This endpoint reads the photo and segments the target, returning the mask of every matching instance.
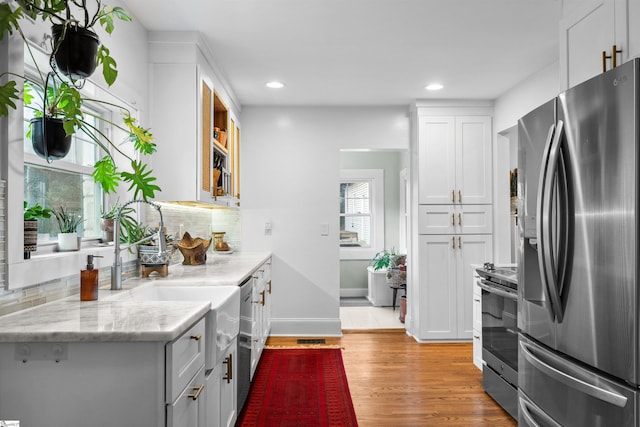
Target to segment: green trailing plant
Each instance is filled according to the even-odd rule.
[[[393,267],[402,262],[403,264],[406,255],[396,253],[393,247],[390,251],[385,249],[377,253],[371,261],[369,265],[373,267],[374,270],[378,270]]]
[[[46,219],[51,217],[52,211],[51,209],[43,207],[37,203],[31,206],[28,206],[28,202],[24,201],[24,220],[29,220]]]
[[[30,1],[18,1],[19,6],[14,10],[7,4],[0,4],[0,40],[7,34],[19,33],[36,67],[38,79],[9,72],[0,74],[0,78],[10,77],[9,81],[0,86],[0,116],[8,116],[10,109],[16,110],[21,99],[27,108],[33,109],[36,117],[42,116],[62,119],[65,131],[68,136],[82,131],[107,154],[94,164],[93,177],[106,193],[113,193],[122,181],[129,185],[128,190],[133,191],[133,199],[140,197],[146,200],[154,197],[156,191],[160,191],[151,170],[141,161],[130,156],[119,148],[119,144],[111,140],[105,133],[85,119],[85,115],[95,118],[125,132],[137,152],[143,155],[149,155],[157,150],[150,131],[140,126],[127,108],[104,100],[83,97],[73,81],[62,81],[39,68],[30,47],[19,24],[25,15],[30,16],[40,13],[41,18],[46,20],[60,13],[62,5],[68,5],[70,1],[54,0],[34,0]],[[102,104],[120,111],[122,116],[121,124],[83,110],[84,101]],[[112,11],[98,16],[98,21],[104,20],[112,31],[113,17],[122,15],[122,11],[115,12],[116,8],[108,9],[97,2],[103,9]],[[109,148],[125,157],[130,163],[130,171],[119,170]],[[71,0],[72,4],[85,5],[85,1],[78,2]],[[18,81],[22,81],[22,94],[18,89]],[[27,3],[33,7],[27,8]]]
[[[51,210],[56,219],[61,233],[72,233],[77,232],[78,228],[84,221],[80,215],[74,214],[70,211],[60,207],[61,208]]]

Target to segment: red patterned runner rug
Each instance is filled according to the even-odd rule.
[[[341,350],[337,349],[265,349],[258,367],[244,408],[238,419],[236,426],[247,427],[259,426],[278,427],[356,427],[357,423],[343,364]]]

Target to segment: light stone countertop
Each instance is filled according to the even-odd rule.
[[[262,264],[271,257],[271,252],[238,252],[230,254],[207,253],[207,262],[203,265],[194,266],[178,264],[170,266],[168,276],[163,278],[153,273],[149,278],[132,278],[123,282],[123,289],[128,289],[151,282],[155,285],[178,285],[182,284],[193,286],[236,286],[241,284],[245,279],[250,277],[258,268]]]
[[[196,302],[180,301],[148,301],[140,302],[109,300],[81,301],[77,295],[73,300],[67,299],[49,303],[29,309],[6,315],[0,318],[0,342],[77,342],[134,341],[171,341],[179,336],[208,312],[211,305],[209,301]]]
[[[268,252],[240,252],[231,254],[209,254],[206,265],[196,266],[173,265],[169,267],[169,275],[164,278],[154,275],[149,278],[133,278],[123,281],[123,291],[114,291],[100,288],[98,301],[80,301],[78,295],[0,317],[0,342],[47,342],[170,341],[176,338],[206,314],[211,306],[211,301],[133,301],[110,298],[116,294],[142,286],[182,285],[199,286],[237,286],[250,276],[272,255]]]

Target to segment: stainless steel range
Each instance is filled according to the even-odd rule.
[[[486,366],[483,370],[483,386],[486,392],[508,412],[512,417],[517,418],[518,414],[518,338],[517,315],[517,271],[515,267],[495,267],[488,262],[483,268],[475,270],[481,276],[482,302],[482,356]]]

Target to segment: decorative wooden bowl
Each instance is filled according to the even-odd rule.
[[[184,257],[182,265],[203,265],[206,261],[206,253],[213,239],[206,240],[198,237],[193,239],[188,232],[185,232],[181,240],[176,245]]]

